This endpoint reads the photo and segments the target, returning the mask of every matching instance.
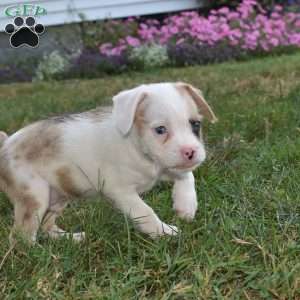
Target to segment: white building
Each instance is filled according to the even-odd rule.
[[[47,26],[79,22],[83,19],[88,20],[99,20],[111,18],[118,18],[132,16],[144,15],[158,13],[172,12],[200,7],[205,2],[202,0],[34,0],[30,1],[26,0],[22,1],[14,0],[0,0],[0,31],[4,31],[5,26],[10,23],[14,16],[19,15],[24,16],[37,14],[39,22]]]

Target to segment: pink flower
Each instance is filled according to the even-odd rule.
[[[270,39],[270,44],[275,47],[279,45],[279,40],[273,37],[273,38]]]
[[[227,16],[228,20],[235,20],[239,18],[239,13],[235,12],[230,12]]]
[[[127,21],[112,21],[111,32],[112,36],[115,31],[119,35],[120,28],[124,27],[124,34],[117,42],[101,44],[99,49],[102,54],[107,55],[120,55],[128,49],[151,43],[157,43],[163,45],[170,43],[180,44],[184,42],[191,41],[191,43],[213,45],[222,42],[228,43],[233,46],[239,46],[246,50],[254,50],[269,51],[275,47],[290,45],[300,47],[300,13],[285,12],[280,5],[275,6],[273,11],[270,16],[262,8],[259,1],[251,0],[242,0],[235,11],[225,7],[211,11],[207,17],[201,15],[196,11],[183,12],[169,17],[160,22],[154,19],[149,19],[139,25],[135,18]]]
[[[294,23],[295,27],[295,28],[300,29],[300,19],[299,19]]]
[[[138,39],[134,37],[128,36],[127,35],[126,40],[128,44],[129,45],[133,47],[137,47],[141,45],[139,44],[141,44],[139,39]]]
[[[287,22],[292,22],[296,19],[297,15],[296,13],[288,13],[286,14]]]
[[[176,45],[179,45],[185,42],[185,40],[186,39],[183,38],[179,39],[176,43]]]
[[[260,44],[263,50],[267,51],[271,50],[270,49],[266,41],[262,41]]]
[[[271,18],[275,19],[280,18],[280,14],[277,12],[272,12],[271,14]]]
[[[109,53],[111,48],[112,48],[112,44],[110,43],[106,43],[102,44],[99,48],[101,54],[106,55]]]
[[[172,26],[169,31],[171,32],[169,33],[176,34],[179,32],[179,31],[177,27],[173,26]]]
[[[230,8],[224,7],[220,9],[219,8],[218,13],[227,15],[230,11],[229,9]]]
[[[280,5],[275,5],[274,10],[274,11],[279,12],[281,12],[283,9],[284,8]]]

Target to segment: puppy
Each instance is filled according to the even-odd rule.
[[[202,139],[201,126],[202,118],[206,117],[211,123],[217,120],[213,112],[202,96],[201,92],[188,84],[178,82],[142,85],[133,89],[124,91],[113,97],[113,108],[107,107],[82,113],[52,118],[29,125],[7,138],[5,133],[0,133],[0,189],[6,193],[14,206],[14,227],[10,236],[13,240],[15,231],[21,232],[30,242],[35,242],[39,226],[52,237],[70,236],[77,240],[84,238],[84,233],[68,234],[55,224],[55,220],[68,203],[70,199],[95,194],[100,192],[113,201],[116,207],[132,219],[140,231],[154,237],[164,235],[176,235],[178,229],[174,226],[165,224],[143,200],[140,195],[151,188],[159,180],[170,180],[174,182],[173,193],[173,207],[180,218],[190,220],[194,218],[197,208],[197,199],[192,171],[205,160],[206,155]]]

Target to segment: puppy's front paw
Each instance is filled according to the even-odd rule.
[[[192,221],[194,218],[198,207],[197,196],[194,184],[194,178],[192,173],[188,173],[186,177],[181,180],[177,180],[174,185],[173,192],[173,208],[178,216],[183,219],[187,221]]]
[[[194,200],[186,201],[181,201],[175,202],[173,207],[177,215],[181,218],[189,222],[191,222],[194,218],[197,210],[198,204],[195,198]]]
[[[162,222],[161,221],[160,227],[159,225],[156,229],[156,231],[150,233],[151,238],[155,238],[163,236],[175,236],[178,234],[179,230],[176,226],[167,224]]]
[[[163,222],[159,221],[154,224],[149,224],[142,226],[141,231],[145,233],[150,235],[151,238],[155,238],[157,237],[169,235],[170,236],[175,236],[179,233],[179,229],[176,226],[167,224]]]
[[[179,228],[178,230],[177,226],[167,224],[162,222],[162,231],[161,229],[160,235],[167,235],[176,236],[179,232]]]

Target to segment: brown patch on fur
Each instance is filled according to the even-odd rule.
[[[29,190],[29,186],[25,184],[21,184],[20,188],[22,191],[26,191]]]
[[[189,111],[191,114],[190,118],[191,117],[193,119],[198,119],[199,115],[199,111],[197,105],[194,100],[188,92],[186,88],[184,86],[180,85],[176,85],[177,90],[178,90],[182,97],[184,97],[186,100],[188,105]],[[200,114],[201,118],[203,117]]]
[[[22,194],[20,192],[18,199],[20,203],[19,205],[22,205],[24,214],[22,219],[22,217],[21,216],[20,220],[16,220],[16,223],[20,223],[24,224],[26,222],[30,220],[35,213],[39,206],[38,202],[35,200],[34,196],[33,196],[29,193]],[[17,215],[16,218],[18,217]]]
[[[38,220],[38,212],[40,205],[36,200],[34,196],[29,193],[24,194],[14,195],[15,197],[13,202],[14,204],[14,209],[15,219],[14,226],[11,232],[10,236],[10,240],[13,241],[15,237],[14,236],[17,232],[21,233],[31,244],[33,242],[32,238],[34,237],[38,228],[40,220]]]
[[[164,144],[170,139],[171,135],[172,134],[168,133],[165,135],[165,137],[162,143]]]
[[[27,150],[25,155],[28,161],[29,160],[34,160],[34,159],[43,157],[44,158],[50,158],[54,157],[57,153],[57,147],[58,149],[56,140],[58,135],[54,132],[50,132],[50,135],[46,136],[42,136],[37,140],[33,141],[33,145],[29,146],[27,144]]]
[[[134,123],[136,127],[138,134],[141,136],[143,133],[145,125],[145,105],[144,107],[143,102],[140,102],[136,110],[135,116]]]
[[[83,194],[82,193],[77,187],[72,178],[70,169],[67,167],[60,167],[56,172],[57,177],[59,185],[63,192],[69,196],[74,197],[79,197]]]
[[[200,109],[201,114],[202,114],[212,123],[214,123],[218,121],[214,113],[204,98],[200,90],[198,90],[192,86],[188,84],[184,83],[177,83],[175,86],[179,92],[180,93],[186,97],[187,94],[193,99],[195,103]]]
[[[23,223],[30,221],[34,213],[34,211],[33,211],[28,208],[27,208],[24,215],[23,219]]]
[[[60,193],[55,189],[51,188],[50,191],[50,201],[48,209],[45,215],[43,220],[42,229],[47,232],[51,231],[52,230],[58,229],[55,223],[56,218],[59,216],[68,203],[68,199],[63,195]]]
[[[88,119],[93,122],[100,122],[107,118],[111,115],[112,111],[112,106],[102,106],[85,112],[72,114],[65,114],[49,118],[47,121],[56,123],[57,124],[61,123],[65,123],[82,119]]]
[[[25,157],[28,161],[33,162],[40,159],[50,159],[55,157],[59,151],[59,140],[60,134],[58,126],[55,126],[53,123],[46,120],[32,125],[24,129],[26,130],[19,140],[17,140],[14,146],[15,150],[15,159],[21,157]]]
[[[4,192],[7,188],[7,186],[13,186],[14,181],[13,180],[8,164],[8,159],[7,155],[3,149],[1,150],[0,151],[0,190],[2,189]]]

